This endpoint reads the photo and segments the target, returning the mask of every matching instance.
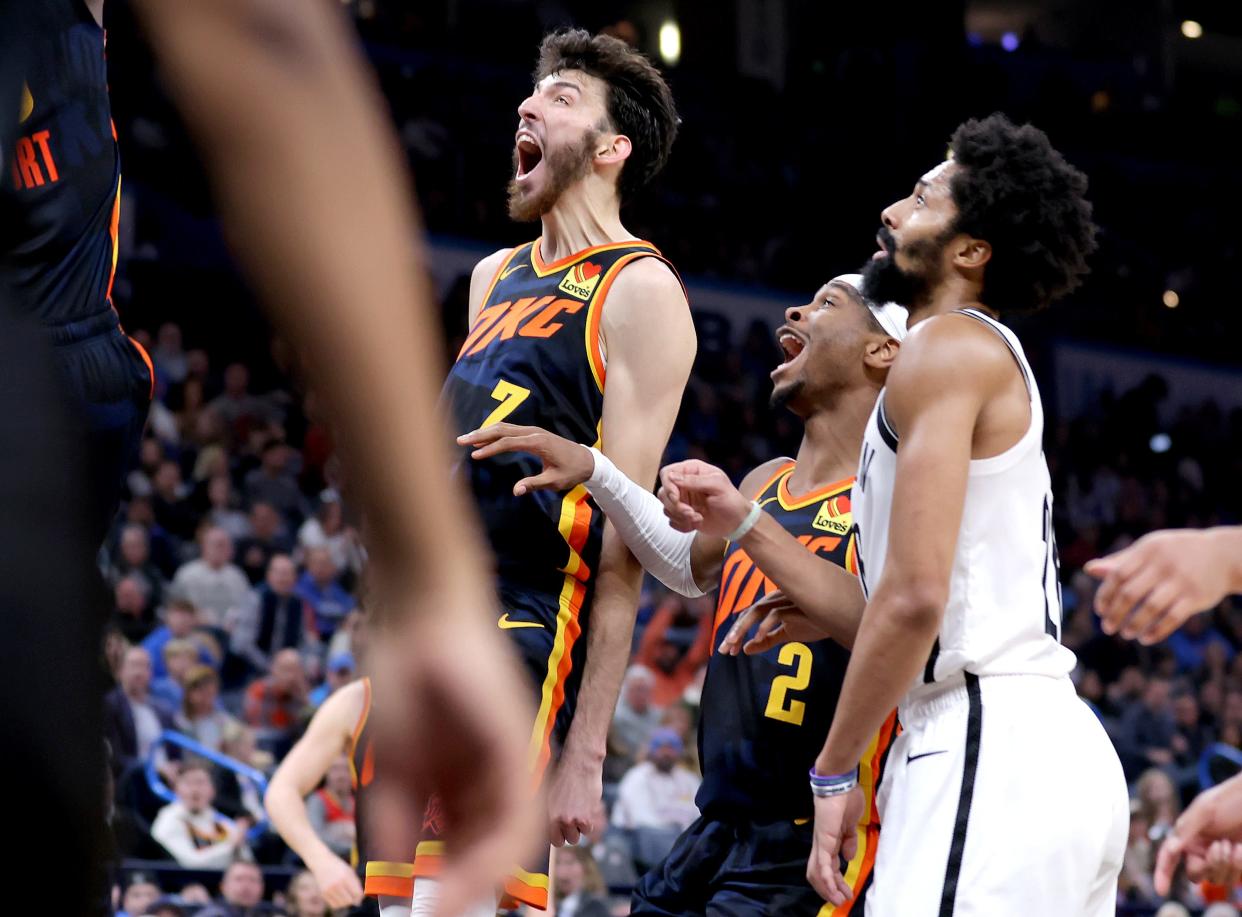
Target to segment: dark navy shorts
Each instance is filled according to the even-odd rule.
[[[822,914],[845,915],[862,914],[866,887],[860,889],[853,902],[833,910],[806,881],[807,862],[812,848],[813,824],[786,820],[763,824],[745,821],[729,822],[703,816],[683,832],[666,858],[641,878],[633,893],[631,914],[653,917],[687,917],[698,915],[717,917],[810,917]]]

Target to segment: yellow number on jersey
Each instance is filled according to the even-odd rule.
[[[778,660],[782,666],[797,666],[793,675],[780,675],[773,680],[771,693],[765,712],[766,717],[800,726],[803,722],[805,711],[805,702],[798,700],[789,700],[786,705],[786,696],[788,692],[805,690],[810,683],[813,655],[809,647],[801,643],[787,643],[781,649]]]
[[[502,379],[497,383],[490,396],[501,403],[488,415],[481,426],[486,427],[503,420],[511,414],[531,394],[530,390]]]

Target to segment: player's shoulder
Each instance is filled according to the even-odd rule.
[[[770,460],[761,464],[749,472],[743,479],[739,487],[740,492],[745,496],[751,499],[756,498],[761,490],[782,467],[793,462],[791,458],[782,456]]]
[[[661,257],[649,256],[640,256],[624,264],[615,276],[609,295],[610,300],[633,301],[637,303],[686,303],[686,294],[681,282],[674,270]]]
[[[324,700],[314,718],[321,721],[335,732],[345,735],[352,734],[358,722],[369,709],[370,699],[370,678],[360,678],[336,690]]]
[[[491,281],[503,264],[516,250],[513,246],[499,249],[480,260],[472,270],[471,281],[472,285],[485,285]]]
[[[917,323],[902,343],[901,352],[889,374],[885,387],[894,391],[924,392],[930,397],[947,386],[952,389],[967,387],[987,388],[1001,381],[1013,365],[1013,358],[1005,341],[995,330],[977,319],[963,313],[956,312],[933,316]]]

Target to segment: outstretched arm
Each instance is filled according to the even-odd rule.
[[[1193,615],[1215,607],[1227,594],[1242,593],[1242,526],[1192,530],[1151,532],[1120,552],[1088,562],[1085,572],[1102,580],[1094,604],[1106,634],[1120,631],[1124,637],[1149,645],[1161,642]]]
[[[624,268],[615,280],[603,313],[602,325],[608,356],[600,449],[627,477],[637,481],[653,481],[679,407],[696,348],[693,325],[681,286],[668,268],[653,259],[642,259]],[[583,677],[576,712],[551,786],[549,799],[553,841],[577,842],[580,833],[589,829],[602,789],[602,769],[607,736],[628,659],[641,582],[641,567],[610,523],[605,525]]]
[[[320,782],[335,759],[346,751],[353,728],[361,716],[365,700],[366,684],[360,679],[332,694],[314,715],[305,733],[280,764],[272,778],[264,798],[264,805],[273,826],[284,841],[302,860],[315,877],[328,904],[333,908],[341,908],[361,903],[363,890],[353,870],[324,843],[312,825],[305,799]]]

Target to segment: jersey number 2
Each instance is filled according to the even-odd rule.
[[[501,403],[491,412],[483,422],[481,427],[487,427],[503,420],[515,411],[520,404],[528,398],[531,393],[529,389],[514,384],[502,379],[496,385],[491,394],[492,398],[497,400]]]
[[[809,647],[801,643],[788,643],[781,647],[778,659],[780,665],[796,667],[793,674],[777,676],[773,681],[770,695],[764,716],[799,726],[802,725],[805,713],[805,705],[803,701],[791,699],[787,701],[788,692],[804,690],[808,687],[811,675],[813,655]]]

